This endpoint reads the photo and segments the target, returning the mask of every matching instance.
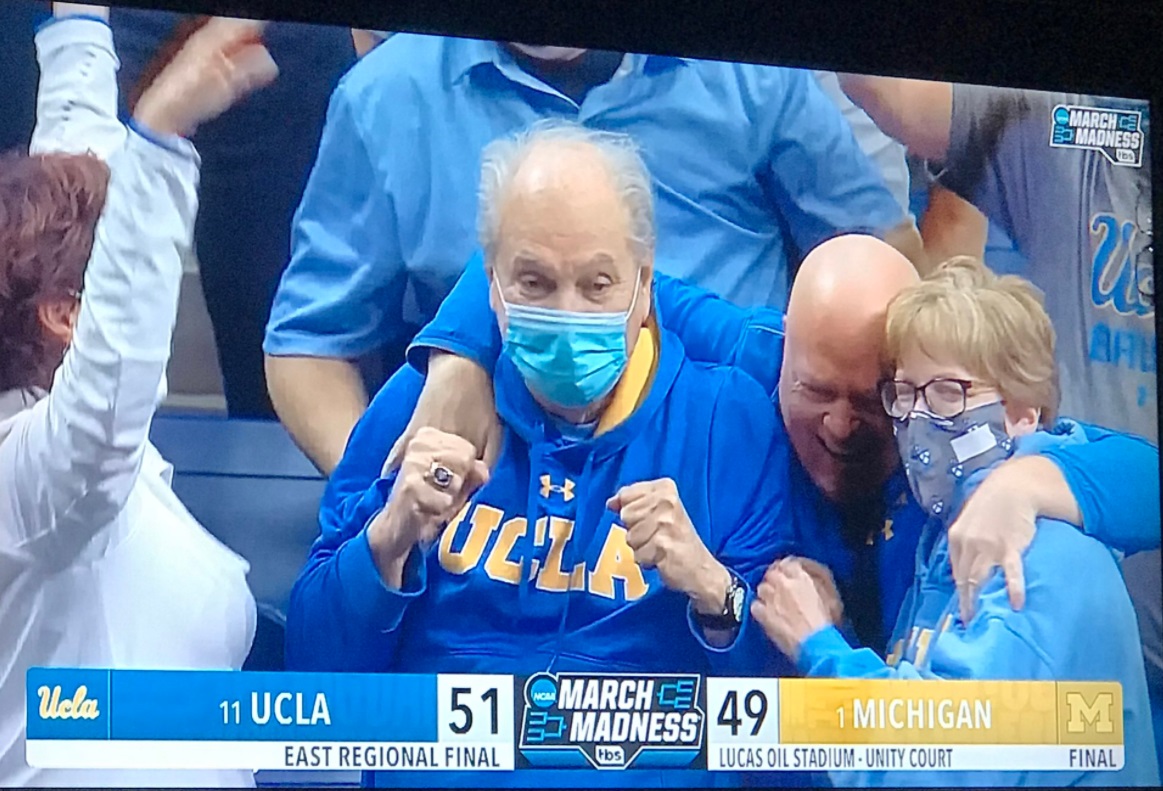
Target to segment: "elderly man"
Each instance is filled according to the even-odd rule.
[[[795,449],[788,468],[798,550],[832,569],[858,642],[882,652],[912,578],[917,541],[926,516],[911,496],[893,441],[891,422],[879,404],[878,384],[885,378],[883,344],[885,311],[894,294],[918,280],[907,259],[872,236],[850,235],[827,241],[807,255],[792,290],[787,315],[762,310],[749,313],[680,281],[658,276],[656,306],[662,322],[679,334],[691,358],[737,365],[769,387],[782,415],[776,429]],[[996,565],[1003,568],[1014,607],[1023,601],[1021,555],[1032,539],[1036,516],[1068,521],[1115,548],[1128,553],[1158,546],[1158,451],[1145,441],[1087,425],[1090,444],[1052,449],[999,466],[968,501],[949,531],[954,572],[962,591],[963,614],[968,617],[975,593]],[[455,353],[434,355],[423,394],[405,437],[422,425],[442,426],[470,439],[487,459],[496,451],[495,415],[491,413],[487,372],[496,356],[500,338],[479,332],[487,304],[480,266],[470,267],[433,323],[419,335],[410,356],[417,368],[426,365],[428,348]],[[388,450],[383,442],[357,429],[348,454],[364,461],[345,470],[342,489],[365,484],[377,474]]]
[[[538,671],[753,672],[761,669],[770,649],[747,617],[752,580],[789,547],[782,540],[790,521],[780,479],[768,471],[787,467],[789,450],[776,430],[777,418],[764,388],[736,369],[693,364],[665,323],[652,317],[654,231],[650,179],[629,138],[562,123],[542,126],[489,147],[484,156],[480,224],[493,318],[504,338],[504,353],[496,367],[495,407],[501,416],[504,447],[491,471],[465,438],[425,427],[405,444],[399,470],[347,490],[339,473],[322,510],[322,532],[293,591],[288,621],[287,666],[300,670],[371,672],[533,673]],[[420,389],[419,375],[406,369],[361,425],[381,443],[393,442],[407,424]],[[553,784],[658,783],[645,769],[637,778],[599,773],[554,774]],[[417,779],[424,786],[465,780],[428,775]],[[366,457],[358,447],[349,463],[366,470]],[[522,773],[501,782],[548,782]],[[393,773],[384,782],[410,782]]]
[[[401,348],[433,316],[475,250],[476,184],[482,146],[543,118],[568,118],[590,128],[629,134],[639,146],[656,185],[659,271],[687,278],[744,306],[785,306],[792,274],[805,253],[825,238],[855,228],[870,228],[920,258],[920,236],[854,139],[848,124],[808,71],[665,56],[396,34],[359,61],[335,91],[318,156],[296,220],[291,260],[274,302],[264,347],[272,402],[293,437],[320,469],[330,474],[368,400],[358,365],[382,349]]]

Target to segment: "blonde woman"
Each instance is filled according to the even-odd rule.
[[[1011,457],[1039,452],[1051,446],[1087,442],[1081,425],[1057,418],[1058,398],[1053,329],[1036,288],[1020,277],[997,277],[976,259],[961,257],[946,262],[923,282],[900,293],[890,304],[887,317],[887,348],[896,376],[882,386],[882,399],[893,425],[912,493],[930,516],[919,543],[916,580],[901,609],[887,662],[868,648],[852,649],[833,625],[835,593],[793,558],[774,565],[759,588],[753,613],[768,634],[809,676],[854,678],[1114,681],[1122,683],[1125,763],[1121,771],[1019,772],[912,771],[844,773],[833,776],[838,785],[1011,785],[1158,785],[1159,779],[1143,661],[1135,615],[1114,555],[1107,547],[1065,522],[1041,518],[1023,560],[1027,604],[1017,612],[1011,607],[1000,572],[981,582],[972,618],[963,623],[950,563],[947,530],[963,503],[991,469]]]

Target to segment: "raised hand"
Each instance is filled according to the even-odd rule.
[[[266,23],[253,20],[213,18],[188,39],[184,46],[145,92],[136,106],[135,117],[138,122],[158,133],[191,136],[199,125],[216,117],[256,90],[273,82],[279,69],[261,40]]]

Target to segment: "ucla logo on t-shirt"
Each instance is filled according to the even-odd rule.
[[[1142,131],[1142,112],[1071,105],[1057,105],[1052,112],[1051,147],[1057,147],[1099,151],[1114,165],[1141,168],[1146,134]]]

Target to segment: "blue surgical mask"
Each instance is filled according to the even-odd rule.
[[[973,473],[1008,458],[1013,452],[1013,440],[1007,435],[1004,403],[999,401],[969,410],[954,418],[941,418],[925,412],[913,411],[906,420],[894,421],[894,434],[911,489],[918,503],[932,516],[941,517],[954,506],[959,484]]]
[[[554,404],[567,409],[577,409],[593,404],[611,392],[625,370],[628,361],[627,324],[636,304],[641,276],[639,271],[630,308],[623,312],[577,312],[509,304],[501,297],[507,319],[503,351],[514,363],[529,388]]]

